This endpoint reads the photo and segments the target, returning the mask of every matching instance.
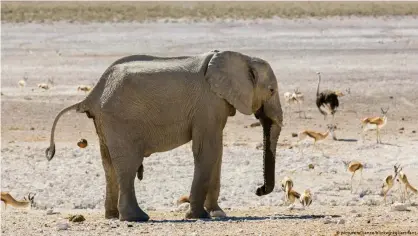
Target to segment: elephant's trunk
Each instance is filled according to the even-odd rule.
[[[263,111],[257,113],[257,117],[259,118],[263,128],[264,154],[263,152],[264,180],[264,185],[258,188],[256,192],[257,195],[260,196],[268,194],[272,192],[274,188],[275,184],[275,168],[276,148],[279,135],[281,131],[281,127],[273,122],[270,118],[265,115]]]

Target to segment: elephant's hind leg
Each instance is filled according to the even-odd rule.
[[[119,217],[120,221],[149,221],[149,216],[139,208],[135,193],[134,183],[137,172],[143,161],[143,156],[137,142],[135,142],[117,137],[113,136],[111,140],[108,139],[109,144],[108,146],[117,178],[117,181],[119,185],[119,199],[118,203]]]
[[[105,218],[109,219],[112,218],[119,218],[119,212],[117,207],[118,203],[119,186],[118,185],[115,170],[112,164],[111,158],[107,147],[101,139],[100,144],[100,148],[102,159],[102,163],[105,171],[106,183],[106,188],[105,211]]]

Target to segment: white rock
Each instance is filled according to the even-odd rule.
[[[339,219],[341,220],[338,220],[337,224],[345,224],[345,220],[343,219]]]
[[[190,203],[183,203],[181,204],[177,207],[175,211],[178,212],[184,212],[188,210],[190,206]]]
[[[328,224],[332,223],[332,217],[330,216],[325,216],[324,219],[324,224]]]
[[[148,211],[156,211],[156,208],[151,206],[150,206],[145,209]]]
[[[54,209],[49,209],[46,211],[46,215],[52,215],[54,213],[53,210]]]
[[[69,224],[65,222],[61,222],[57,223],[57,229],[60,230],[67,230],[69,228]]]
[[[329,219],[325,219],[324,222],[324,224],[329,224],[333,222]]]
[[[408,207],[407,209],[408,205],[400,203],[396,203],[391,206],[391,211],[409,211]]]

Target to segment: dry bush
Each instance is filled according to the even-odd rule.
[[[196,20],[235,19],[247,19],[280,17],[285,18],[319,17],[338,16],[371,16],[418,15],[418,2],[1,2],[1,20],[4,22],[49,22],[58,21],[81,22],[126,22],[133,21],[142,22],[147,20],[170,19],[177,19],[184,18]]]

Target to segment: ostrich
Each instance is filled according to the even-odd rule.
[[[325,90],[320,93],[319,92],[321,77],[320,72],[317,72],[318,76],[318,80],[316,104],[318,108],[322,115],[324,115],[324,121],[329,112],[333,117],[334,120],[334,115],[339,105],[339,102],[338,97],[343,95],[342,93],[338,93],[335,91],[329,90]],[[321,109],[324,108],[326,109]]]

